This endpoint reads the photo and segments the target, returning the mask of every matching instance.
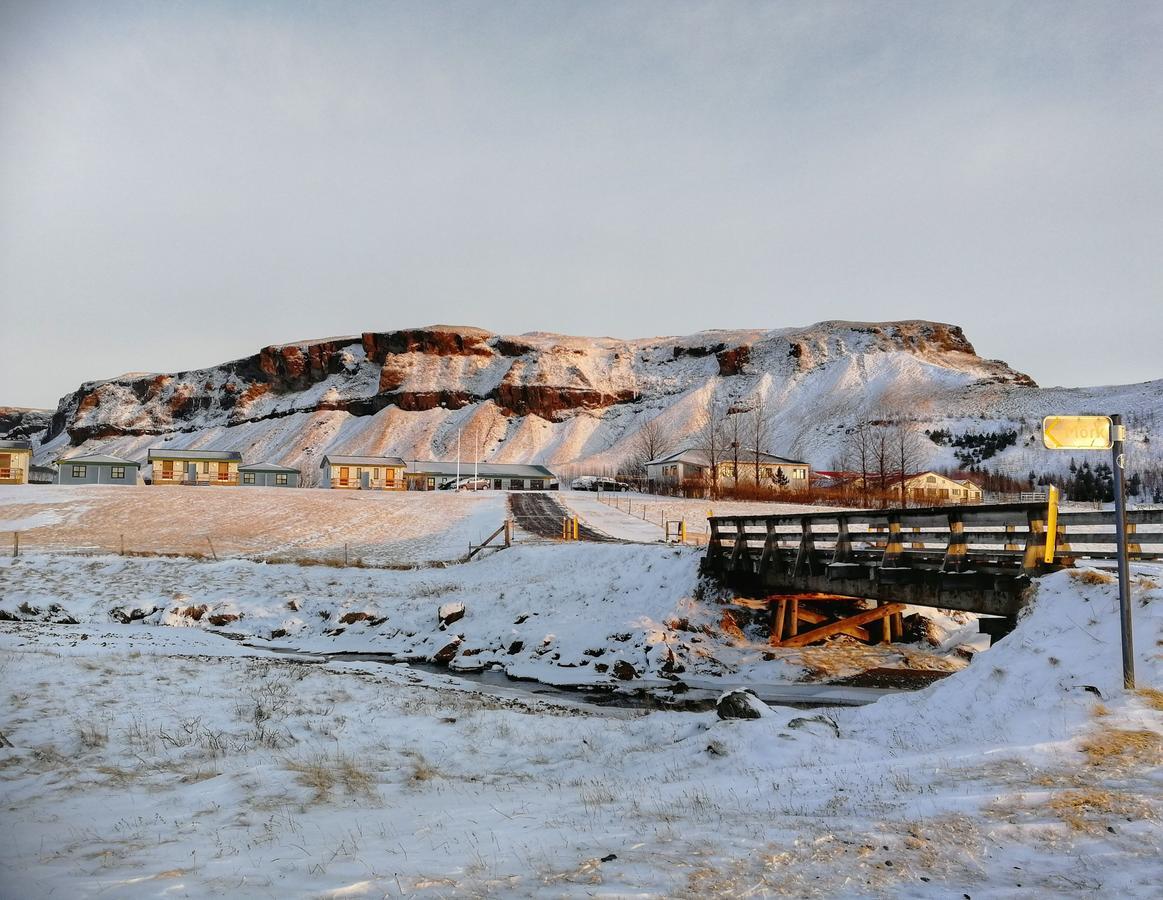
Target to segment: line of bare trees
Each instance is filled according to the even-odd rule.
[[[719,391],[713,391],[705,400],[696,414],[685,446],[701,455],[706,465],[707,482],[686,486],[693,490],[706,490],[716,499],[727,489],[737,496],[747,492],[757,494],[763,485],[762,468],[773,435],[774,411],[761,391],[745,400],[733,403]],[[643,425],[635,436],[628,456],[626,478],[638,481],[647,481],[647,463],[680,449],[680,437],[657,416]],[[728,462],[732,463],[729,476],[721,476],[721,468]],[[769,491],[779,486],[768,485]]]
[[[853,476],[850,489],[858,496],[861,506],[886,505],[898,502],[903,506],[908,506],[907,480],[926,467],[930,453],[925,436],[918,424],[900,416],[881,415],[858,421],[847,433],[840,455],[833,463],[832,468]]]

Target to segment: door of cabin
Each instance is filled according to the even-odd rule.
[[[173,479],[173,460],[164,460],[162,463],[162,480],[168,481]]]
[[[11,477],[10,471],[12,464],[12,454],[6,453],[0,453],[0,477],[7,478]]]
[[[218,481],[229,481],[229,463],[225,462],[218,462]]]
[[[341,486],[347,486],[349,482],[350,472],[349,467],[340,467],[339,474],[339,482]]]

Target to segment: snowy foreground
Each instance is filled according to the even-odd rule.
[[[1017,630],[962,671],[922,691],[890,697],[861,708],[808,711],[766,707],[761,719],[721,721],[713,713],[631,712],[487,691],[450,676],[368,661],[323,662],[275,654],[214,632],[223,630],[300,647],[432,651],[440,635],[462,635],[456,659],[512,657],[519,670],[579,673],[619,656],[643,669],[670,660],[749,673],[745,647],[712,665],[701,656],[693,633],[662,624],[692,592],[695,556],[688,549],[523,547],[468,566],[408,572],[151,559],[28,557],[0,566],[0,607],[28,620],[0,622],[0,803],[0,891],[5,897],[766,896],[1157,896],[1163,835],[1163,693],[1121,690],[1116,587],[1100,572],[1059,573],[1042,580],[1035,604]],[[1158,688],[1163,682],[1163,567],[1139,567],[1134,598],[1139,683]],[[471,597],[464,618],[439,632],[436,606],[457,600],[456,580]],[[132,624],[112,624],[110,610],[142,611],[160,607]],[[628,623],[618,589],[630,590],[640,618]],[[728,645],[701,631],[719,657]],[[201,617],[172,612],[203,603]]]

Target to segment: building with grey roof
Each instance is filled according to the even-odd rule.
[[[323,470],[322,487],[340,489],[385,490],[405,490],[404,474],[407,464],[400,457],[343,455],[328,454],[323,457],[319,467]]]
[[[146,457],[152,468],[152,484],[157,485],[181,484],[190,485],[239,485],[238,469],[242,459],[241,452],[209,449],[184,449],[150,448]]]
[[[409,464],[406,476],[409,490],[434,490],[455,481],[458,476],[462,479],[475,477],[490,482],[490,488],[498,490],[558,490],[559,481],[556,475],[544,465],[534,464],[476,463],[462,460],[459,465],[455,462],[415,461]]]
[[[141,466],[139,462],[107,454],[90,454],[56,459],[55,463],[57,467],[55,479],[55,483],[65,485],[96,484],[105,484],[118,486],[137,485]]]
[[[243,464],[239,467],[240,485],[245,486],[299,487],[301,479],[299,469],[268,463]]]

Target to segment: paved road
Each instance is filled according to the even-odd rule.
[[[563,519],[571,514],[557,499],[550,494],[539,492],[512,492],[509,496],[510,509],[517,525],[525,530],[541,537],[558,539],[562,537]],[[579,522],[579,540],[598,542],[624,542]]]

